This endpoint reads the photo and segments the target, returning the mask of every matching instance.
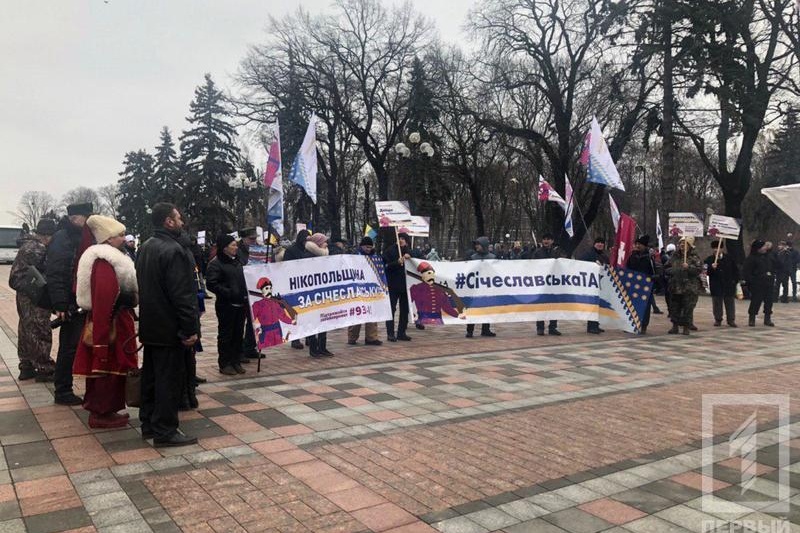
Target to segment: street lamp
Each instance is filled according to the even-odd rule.
[[[245,172],[242,170],[238,170],[235,177],[230,178],[227,183],[229,187],[239,190],[244,190],[242,189],[251,190],[257,188],[257,181],[249,179]]]
[[[647,232],[647,199],[646,195],[647,191],[646,174],[646,168],[642,165],[638,165],[634,168],[638,171],[642,172],[643,194],[643,233],[646,234]]]

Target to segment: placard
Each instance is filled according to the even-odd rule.
[[[695,213],[683,212],[677,212],[675,213],[669,213],[668,225],[669,229],[668,233],[670,237],[678,239],[684,237],[702,237],[704,234],[704,228],[703,219],[701,215]]]
[[[740,223],[736,218],[719,215],[711,215],[709,219],[709,226],[707,232],[709,236],[717,238],[732,239],[738,239],[741,229]]]

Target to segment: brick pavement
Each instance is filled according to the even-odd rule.
[[[730,457],[728,438],[743,423],[742,408],[718,409],[713,433],[718,442],[704,472],[700,411],[702,394],[753,393],[793,394],[800,375],[798,336],[788,327],[800,306],[777,306],[775,330],[710,328],[707,299],[702,299],[697,316],[701,332],[689,337],[664,335],[667,325],[656,316],[646,339],[613,332],[600,338],[583,334],[583,324],[563,324],[564,338],[530,336],[532,324],[497,325],[498,339],[464,339],[461,328],[415,331],[412,344],[387,344],[379,349],[346,347],[341,331],[331,335],[336,358],[317,360],[287,347],[270,352],[262,373],[230,378],[214,373],[213,322],[204,319],[207,350],[199,366],[212,382],[199,388],[200,409],[180,414],[184,430],[201,438],[197,447],[158,451],[140,438],[133,408],[130,428],[108,431],[89,430],[84,410],[52,405],[51,386],[16,382],[15,317],[11,292],[0,284],[0,433],[0,531],[308,531],[481,532],[708,531],[745,523],[753,530],[768,523],[794,531],[800,522],[795,500],[800,501],[800,429],[794,417],[787,462],[781,463],[776,411],[761,407],[752,423],[757,450],[743,458]],[[722,511],[705,512],[700,490],[704,481],[722,500]],[[787,511],[775,507],[782,480],[792,504]],[[0,267],[0,281],[7,279],[7,267]],[[743,482],[744,470],[754,475]]]

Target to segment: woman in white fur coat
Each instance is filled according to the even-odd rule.
[[[87,225],[98,243],[86,249],[79,259],[77,277],[77,304],[88,313],[73,365],[73,374],[86,377],[86,390],[83,407],[90,411],[89,426],[93,428],[115,428],[127,426],[128,414],[117,413],[125,408],[125,381],[128,370],[138,367],[136,352],[136,336],[133,309],[137,304],[138,290],[134,262],[121,249],[124,244],[125,226],[112,218],[95,215],[87,219]]]

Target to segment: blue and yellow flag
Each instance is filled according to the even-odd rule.
[[[366,224],[364,232],[364,236],[371,237],[369,238],[375,239],[378,235],[377,231],[368,224]]]

